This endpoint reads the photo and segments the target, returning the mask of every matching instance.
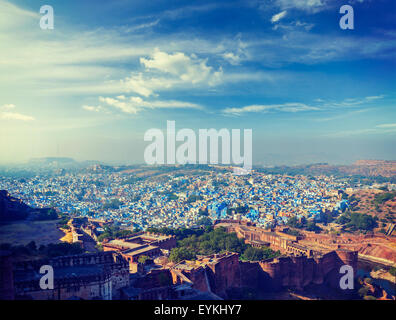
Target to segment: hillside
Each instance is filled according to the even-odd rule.
[[[386,229],[390,223],[396,223],[396,192],[389,192],[381,190],[375,189],[371,189],[367,190],[356,190],[349,198],[351,202],[353,211],[366,214],[377,217],[379,219],[378,224],[378,231],[382,229]]]
[[[13,197],[5,190],[0,190],[0,221],[11,221],[22,220],[26,219],[31,211],[31,208],[25,204],[20,200]]]
[[[282,166],[270,168],[258,168],[259,171],[272,174],[309,175],[319,175],[323,174],[327,175],[344,176],[354,176],[377,177],[389,178],[396,179],[396,161],[370,160],[359,160],[351,165],[330,165],[326,163],[322,163],[296,166]]]
[[[50,208],[32,208],[25,204],[21,200],[11,196],[6,190],[0,190],[0,222],[9,222],[21,220],[53,220],[58,218],[56,211]]]

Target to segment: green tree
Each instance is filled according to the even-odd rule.
[[[170,253],[169,260],[173,262],[177,263],[183,260],[192,260],[196,258],[196,257],[193,251],[187,248],[180,247],[178,248],[173,248]]]
[[[138,260],[139,263],[143,264],[147,263],[145,262],[151,258],[146,255],[143,255],[139,257]]]
[[[198,222],[197,224],[200,226],[211,226],[212,224],[212,220],[210,218],[206,217],[202,217]]]

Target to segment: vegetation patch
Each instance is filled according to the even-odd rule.
[[[177,248],[172,249],[169,257],[170,261],[177,262],[184,260],[195,260],[197,255],[209,255],[217,253],[230,252],[237,252],[242,260],[253,261],[259,261],[265,259],[276,257],[280,255],[279,251],[276,252],[269,248],[255,248],[245,243],[243,239],[239,239],[235,233],[227,233],[224,228],[218,228],[214,229],[208,228],[199,236],[195,234],[184,238],[178,241]]]

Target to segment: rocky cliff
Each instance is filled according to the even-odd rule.
[[[20,200],[13,197],[5,190],[0,190],[0,221],[8,221],[21,220],[26,219],[31,211],[31,208],[25,204]]]
[[[0,190],[0,222],[8,222],[27,219],[32,220],[52,220],[57,219],[58,215],[57,215],[56,211],[50,208],[32,208],[27,205],[21,200],[13,197],[5,190]]]

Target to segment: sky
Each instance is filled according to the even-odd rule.
[[[143,163],[144,150],[149,143],[143,140],[144,133],[152,128],[166,129],[167,120],[176,120],[176,129],[253,129],[253,163],[265,165],[296,164],[322,162],[345,164],[360,159],[396,160],[396,5],[394,0],[239,0],[209,1],[71,0],[30,0],[0,1],[0,164],[23,162],[31,158],[48,156],[71,157],[77,160],[97,160],[109,163]],[[354,30],[340,29],[340,6],[350,4],[354,10]],[[51,5],[54,11],[54,29],[41,30],[40,25],[41,5]]]

